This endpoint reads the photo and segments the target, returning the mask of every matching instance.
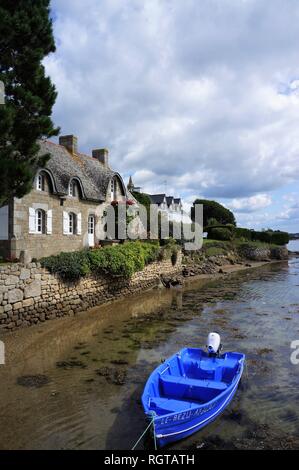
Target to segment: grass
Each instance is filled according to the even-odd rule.
[[[206,256],[210,257],[215,256],[222,255],[226,254],[226,250],[224,248],[216,247],[208,247],[205,251]]]
[[[237,239],[233,241],[234,245],[237,247],[244,245],[246,245],[255,248],[281,248],[281,246],[264,242],[258,241],[249,241],[238,239]]]

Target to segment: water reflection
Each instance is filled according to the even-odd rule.
[[[177,443],[174,447],[184,449],[208,442],[210,447],[232,447],[236,436],[255,449],[262,433],[267,434],[263,439],[275,445],[276,439],[291,439],[291,447],[299,433],[298,402],[298,368],[290,364],[290,342],[298,336],[299,302],[299,259],[294,258],[288,263],[272,264],[256,270],[240,272],[220,280],[191,282],[183,289],[159,289],[100,307],[75,317],[62,319],[9,335],[5,338],[8,363],[0,371],[1,384],[0,397],[0,419],[6,430],[0,437],[0,448],[37,448],[129,449],[144,429],[144,419],[140,403],[140,396],[147,376],[159,361],[187,344],[195,346],[204,345],[209,330],[220,330],[225,348],[243,351],[248,355],[248,376],[230,407],[221,418],[204,430],[184,441]],[[45,377],[43,386],[35,387],[34,378],[39,373]],[[17,379],[31,375],[29,382]]]

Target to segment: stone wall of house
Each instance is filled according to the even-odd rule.
[[[29,262],[33,259],[39,259],[43,257],[57,254],[63,251],[77,251],[89,245],[88,232],[88,220],[90,215],[94,216],[95,222],[95,236],[94,243],[98,245],[103,227],[103,214],[107,206],[110,205],[112,196],[109,185],[106,197],[106,202],[100,203],[89,201],[82,199],[79,186],[77,188],[77,192],[76,196],[67,196],[61,198],[52,193],[51,183],[49,178],[45,178],[45,191],[40,191],[33,188],[31,192],[20,199],[15,198],[11,209],[12,219],[10,232],[11,232],[10,250],[7,250],[7,243],[0,246],[0,256],[7,257],[14,259],[18,259],[23,262]],[[43,234],[35,233],[30,233],[29,226],[29,208],[36,210],[41,209],[47,213],[52,210],[52,232]],[[68,213],[81,214],[81,234],[64,234],[63,225],[63,213]],[[120,180],[116,179],[115,196],[119,201],[125,197],[121,194]]]
[[[83,200],[78,197],[66,197],[62,206],[59,198],[57,196],[45,191],[38,191],[34,189],[21,199],[15,199],[14,204],[14,237],[11,241],[12,258],[21,259],[25,254],[25,260],[38,259],[45,256],[54,255],[64,251],[76,251],[81,249],[88,244],[87,236],[88,220],[89,215],[96,215],[98,205]],[[52,209],[52,234],[47,234],[29,233],[29,208],[33,207],[34,210],[41,209],[46,212]],[[72,212],[76,214],[81,214],[82,222],[82,233],[77,235],[63,234],[63,212]]]
[[[64,282],[58,277],[49,273],[46,269],[41,268],[40,263],[32,263],[25,265],[19,263],[0,265],[0,332],[27,326],[66,315],[73,315],[96,305],[149,288],[153,287],[159,283],[161,275],[173,275],[182,271],[182,258],[179,252],[175,267],[169,259],[158,262],[153,262],[142,271],[134,274],[132,278],[128,280],[101,275],[84,277],[78,282]]]

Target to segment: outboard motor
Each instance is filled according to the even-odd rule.
[[[222,348],[220,335],[219,334],[215,332],[210,332],[207,339],[207,347],[209,355],[209,356],[214,357],[220,356],[219,355]]]

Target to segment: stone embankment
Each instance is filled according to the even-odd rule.
[[[189,254],[183,258],[183,266],[182,273],[184,277],[206,274],[214,274],[223,272],[222,267],[229,265],[241,265],[250,267],[250,261],[256,261],[269,262],[275,260],[287,260],[289,256],[288,251],[286,247],[273,247],[269,248],[259,247],[255,247],[249,244],[243,244],[238,247],[232,247],[228,249],[226,245],[222,245],[218,242],[216,248],[210,245],[203,248],[203,249],[200,253],[196,252]]]
[[[110,301],[122,296],[126,296],[158,285],[162,275],[171,277],[182,272],[181,254],[179,252],[175,265],[168,259],[151,263],[143,271],[135,273],[130,279],[101,275],[84,277],[79,282],[64,282],[58,276],[51,274],[38,263],[32,263],[24,265],[18,263],[0,265],[0,332],[4,330],[13,330],[17,328],[28,326],[51,319],[84,311],[91,307]]]
[[[0,265],[0,331],[12,330],[59,317],[75,314],[86,310],[91,307],[156,286],[161,282],[167,287],[172,287],[183,283],[183,278],[200,274],[212,275],[223,272],[222,267],[229,265],[241,265],[250,266],[247,260],[260,261],[282,260],[288,258],[288,250],[284,247],[262,248],[244,244],[237,249],[233,247],[228,248],[218,243],[216,247],[209,245],[199,252],[190,253],[183,257],[179,251],[175,265],[168,259],[151,263],[142,271],[136,273],[129,279],[100,275],[93,275],[87,276],[76,282],[67,282],[62,280],[56,275],[51,274],[38,263],[32,263],[25,265],[18,263]]]
[[[244,244],[239,248],[239,253],[241,257],[246,259],[258,261],[271,260],[281,260],[288,259],[288,249],[285,247],[272,247],[268,248],[260,247],[253,247],[249,244]]]

